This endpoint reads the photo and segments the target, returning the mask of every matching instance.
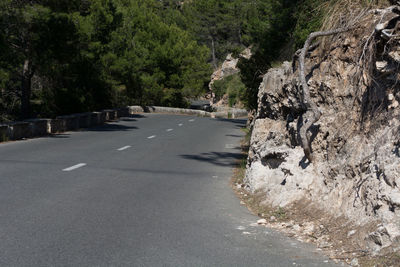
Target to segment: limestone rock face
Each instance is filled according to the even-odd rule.
[[[210,83],[209,84],[209,88],[211,92],[212,90],[212,85],[215,81],[220,80],[221,80],[226,77],[237,73],[241,71],[237,68],[237,64],[239,59],[235,58],[232,57],[232,54],[228,54],[228,55],[220,68],[219,68],[212,74]]]
[[[251,47],[244,49],[241,53],[240,52],[239,58],[235,58],[231,55],[233,54],[228,54],[226,58],[221,67],[220,67],[212,74],[210,83],[209,84],[209,88],[211,92],[212,90],[212,84],[216,81],[240,72],[239,68],[237,66],[240,57],[241,58],[250,59],[252,55],[251,51]]]
[[[297,65],[286,62],[279,68],[271,69],[264,77],[259,89],[258,98],[259,107],[254,121],[245,181],[247,187],[251,192],[264,191],[265,202],[275,207],[288,207],[300,200],[307,200],[327,213],[339,217],[344,216],[352,223],[359,226],[375,223],[375,230],[364,237],[363,247],[376,254],[384,247],[400,248],[400,85],[397,81],[400,77],[398,68],[393,70],[400,57],[400,44],[383,39],[377,42],[385,47],[386,51],[375,51],[378,61],[373,64],[374,68],[369,74],[373,76],[373,80],[357,63],[362,52],[360,42],[367,39],[371,32],[366,31],[379,22],[381,16],[369,15],[368,24],[360,27],[353,31],[334,37],[329,48],[323,52],[317,50],[310,53],[306,63],[311,96],[322,112],[322,117],[309,131],[315,162],[309,163],[306,159],[300,144],[298,132],[302,124],[302,117],[304,110],[302,103],[302,93],[299,82]],[[397,25],[391,34],[399,34]],[[375,33],[379,39],[379,31]]]

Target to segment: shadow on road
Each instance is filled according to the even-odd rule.
[[[120,120],[123,121],[130,121],[135,119],[146,118],[146,116],[141,114],[133,114],[125,117],[121,117]]]
[[[70,134],[60,133],[58,134],[49,134],[48,137],[53,138],[61,138],[59,139],[64,138],[69,138],[70,136]]]
[[[134,126],[127,126],[114,123],[108,123],[101,126],[94,127],[86,129],[88,130],[86,131],[97,131],[101,132],[116,131],[127,131],[135,129],[138,129],[138,127]]]
[[[120,121],[129,122],[133,122],[137,121],[137,119],[131,118],[121,118]]]
[[[247,118],[245,119],[229,119],[221,118],[217,118],[218,121],[227,122],[231,123],[236,124],[235,127],[242,128],[246,126]]]
[[[232,134],[228,134],[224,136],[230,137],[241,138],[243,138],[243,135],[236,135]]]
[[[128,131],[138,129],[138,127],[134,126],[128,126],[117,123],[120,122],[135,122],[139,119],[142,118],[146,118],[146,116],[139,114],[134,114],[127,117],[123,117],[121,118],[117,121],[105,123],[101,125],[95,126],[88,128],[84,128],[80,129],[70,130],[72,132],[101,132],[122,131]],[[69,138],[71,137],[69,133],[52,133],[54,134],[49,134],[44,137],[46,137],[62,139],[63,138]]]
[[[211,152],[207,153],[203,153],[196,155],[181,155],[179,156],[185,159],[201,161],[220,166],[229,166],[229,167],[238,165],[237,164],[237,160],[241,159],[244,156],[239,152],[240,153],[220,152]]]

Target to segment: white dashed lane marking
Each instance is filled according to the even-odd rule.
[[[184,125],[181,123],[177,125],[180,126],[180,127]]]
[[[85,166],[88,164],[85,163],[81,163],[64,169],[61,171],[67,172],[72,171]]]
[[[125,146],[123,147],[122,147],[116,150],[120,151],[123,151],[128,149],[132,147],[130,146]]]
[[[151,135],[153,136],[149,136],[148,139],[152,139],[156,137],[156,135]]]
[[[189,122],[194,122],[196,120],[194,119],[190,119]]]
[[[173,129],[168,129],[165,131],[169,132],[173,131]]]

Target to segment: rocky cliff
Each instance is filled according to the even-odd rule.
[[[246,173],[244,183],[248,190],[262,195],[264,205],[294,209],[300,209],[300,213],[314,211],[324,217],[343,222],[342,227],[346,238],[362,250],[376,255],[385,249],[398,250],[400,246],[400,79],[399,71],[400,61],[400,10],[396,7],[383,10],[374,10],[365,14],[354,29],[327,39],[317,49],[310,51],[306,59],[307,77],[312,98],[322,113],[320,120],[310,129],[311,145],[315,160],[311,163],[306,160],[299,137],[299,130],[303,123],[304,109],[297,62],[286,62],[279,68],[271,69],[264,77],[258,93],[259,107],[254,121]],[[323,220],[314,216],[313,220],[317,223]],[[324,235],[319,234],[316,239]]]
[[[252,55],[251,51],[251,47],[245,49],[240,53],[238,58],[234,58],[232,54],[228,54],[225,60],[219,68],[215,70],[211,76],[211,80],[208,86],[211,94],[211,101],[213,105],[215,95],[213,93],[213,84],[217,81],[221,80],[227,77],[235,74],[240,72],[240,70],[237,66],[239,59],[242,58],[249,59]],[[224,102],[216,106],[227,105],[226,101],[221,101]]]

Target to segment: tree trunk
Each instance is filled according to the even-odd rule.
[[[214,38],[213,37],[209,37],[211,38],[212,54],[212,62],[214,69],[215,70],[216,70],[218,66],[217,67],[217,62],[215,48]]]
[[[315,38],[323,36],[327,36],[340,33],[345,32],[351,29],[350,27],[328,31],[322,32],[315,32],[311,33],[306,41],[302,50],[299,57],[299,77],[303,91],[303,103],[306,108],[306,112],[303,117],[303,124],[299,132],[303,148],[305,155],[309,162],[313,162],[314,158],[313,158],[311,146],[309,138],[307,132],[313,124],[319,120],[322,114],[317,105],[312,101],[308,85],[306,78],[305,69],[305,59],[306,55],[310,48],[311,43]]]
[[[238,30],[238,39],[240,44],[242,45],[243,44],[242,39],[241,27],[239,25]]]
[[[33,75],[31,60],[27,59],[24,62],[22,73],[21,90],[22,90],[21,95],[21,118],[24,119],[30,118],[31,114],[30,100],[31,98],[31,82]]]

